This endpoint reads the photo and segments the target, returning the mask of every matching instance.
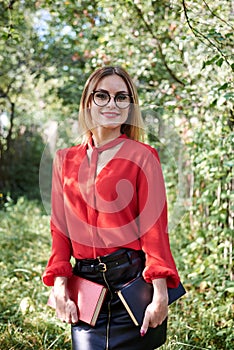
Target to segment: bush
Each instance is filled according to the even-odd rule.
[[[1,252],[0,287],[0,339],[1,349],[22,350],[32,349],[37,350],[66,350],[70,349],[70,326],[64,324],[55,318],[53,310],[49,309],[46,305],[49,289],[42,284],[41,277],[50,253],[49,217],[45,213],[44,208],[35,201],[29,201],[21,196],[15,205],[11,200],[7,202],[0,214],[1,225],[0,236],[2,247]],[[194,350],[198,349],[227,350],[232,349],[233,339],[232,298],[231,294],[233,290],[226,276],[225,266],[215,259],[216,252],[212,251],[206,256],[202,249],[203,242],[191,238],[188,234],[188,222],[185,218],[181,225],[171,235],[172,250],[183,281],[187,290],[187,295],[170,307],[168,330],[168,339],[162,350]]]
[[[41,157],[44,147],[43,141],[40,135],[35,131],[26,130],[25,132],[17,135],[15,139],[12,140],[9,150],[3,151],[0,168],[1,174],[1,180],[0,184],[2,189],[1,190],[5,198],[8,193],[14,201],[21,196],[25,196],[31,199],[40,199],[39,180],[39,169]]]

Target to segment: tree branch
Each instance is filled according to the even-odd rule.
[[[15,4],[16,0],[11,0],[7,6],[7,7],[9,10],[13,10],[14,2]]]
[[[12,138],[13,128],[14,124],[15,112],[15,104],[13,102],[9,101],[10,103],[10,125],[8,133],[6,139],[6,154],[10,149]]]
[[[185,0],[182,0],[183,8],[186,20],[188,25],[195,37],[197,37],[203,44],[207,46],[207,45],[202,39],[202,38],[204,39],[213,47],[218,51],[228,65],[231,66],[231,65],[224,54],[221,49],[217,46],[206,36],[201,32],[192,26],[191,22],[189,18],[186,4]]]
[[[213,16],[217,18],[228,26],[232,29],[234,30],[234,27],[229,23],[215,13],[209,6],[205,0],[203,0],[204,3],[207,8],[212,15]]]
[[[165,55],[163,53],[160,41],[154,33],[151,27],[147,21],[146,21],[140,8],[134,3],[133,4],[141,20],[144,24],[148,31],[155,40],[157,44],[157,47],[159,51],[161,58],[166,69],[170,76],[178,83],[184,86],[185,85],[175,74],[168,65],[166,59]]]

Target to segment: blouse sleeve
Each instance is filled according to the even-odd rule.
[[[171,288],[176,288],[179,283],[179,278],[175,263],[170,249],[169,236],[167,231],[168,227],[167,216],[167,206],[165,186],[159,158],[156,150],[150,147],[150,152],[141,171],[141,175],[139,179],[138,188],[139,220],[140,238],[142,249],[145,253],[146,259],[146,264],[143,273],[144,279],[148,282],[152,282],[153,279],[162,278],[167,278],[167,286]]]
[[[49,286],[53,286],[54,282],[54,277],[58,276],[67,277],[71,277],[72,273],[72,266],[70,262],[71,255],[72,249],[70,241],[66,224],[66,219],[64,209],[63,191],[62,178],[62,168],[64,156],[64,150],[59,150],[56,154],[53,165],[52,183],[51,202],[52,207],[51,218],[51,224],[52,246],[51,255],[46,268],[42,277],[44,283]]]

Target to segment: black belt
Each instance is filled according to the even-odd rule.
[[[76,271],[85,272],[105,272],[109,269],[115,267],[116,267],[122,264],[127,263],[131,264],[133,259],[140,257],[143,258],[144,255],[142,251],[128,250],[124,249],[120,249],[120,250],[105,256],[98,257],[95,259],[76,259],[76,263],[75,268]]]

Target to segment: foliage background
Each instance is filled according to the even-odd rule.
[[[13,0],[0,2],[0,122],[1,142],[0,146],[1,238],[1,284],[0,349],[70,349],[69,328],[57,321],[45,305],[49,290],[41,282],[41,275],[47,261],[50,249],[49,222],[49,196],[51,165],[55,149],[76,142],[79,101],[85,80],[93,69],[105,65],[122,65],[133,77],[138,90],[149,142],[159,150],[166,182],[169,205],[170,233],[172,249],[182,279],[188,292],[185,298],[170,308],[170,323],[168,339],[165,349],[231,349],[232,342],[233,312],[232,299],[234,290],[232,270],[233,240],[233,133],[234,118],[233,101],[233,28],[234,1],[182,0],[145,0],[111,1],[102,0],[88,1]],[[41,203],[40,191],[41,189],[44,207]]]

